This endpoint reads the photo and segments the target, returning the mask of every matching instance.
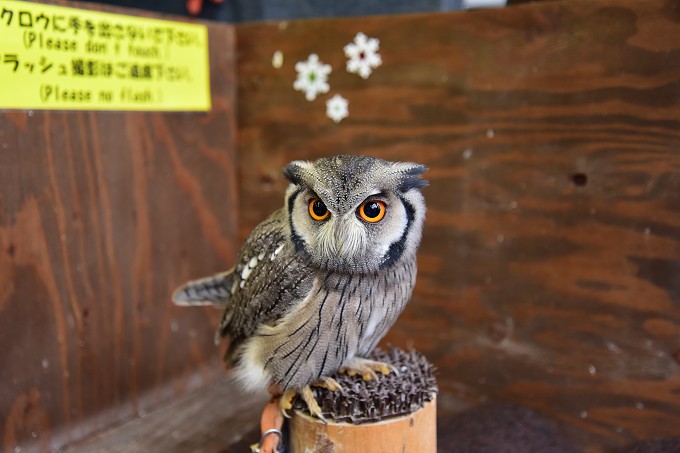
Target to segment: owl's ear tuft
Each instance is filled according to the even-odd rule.
[[[403,193],[404,193],[412,189],[419,189],[429,185],[429,181],[421,178],[421,175],[429,169],[426,166],[414,163],[400,163],[396,165],[400,176],[400,180],[398,186],[398,190]]]
[[[309,172],[310,162],[306,161],[292,161],[283,169],[283,173],[286,178],[292,183],[300,186],[304,178],[304,174]]]

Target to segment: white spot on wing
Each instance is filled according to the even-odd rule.
[[[280,252],[281,252],[285,245],[285,243],[281,243],[274,251],[271,256],[270,260],[273,261]]]
[[[252,271],[252,268],[248,267],[250,266],[245,266],[242,271],[241,276],[242,280],[247,280],[247,279]]]
[[[258,258],[253,256],[243,268],[241,274],[241,278],[243,281],[247,280],[249,276],[257,265],[258,263]]]

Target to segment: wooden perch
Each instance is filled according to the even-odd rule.
[[[301,452],[312,451],[321,453],[328,452],[358,452],[369,453],[402,452],[436,453],[436,396],[432,400],[426,403],[424,407],[409,415],[377,422],[357,425],[349,423],[342,423],[330,422],[326,424],[299,411],[295,412],[291,420],[290,429],[291,434],[290,445],[290,452]]]
[[[290,452],[355,452],[376,453],[389,451],[429,453],[436,453],[436,396],[437,388],[433,373],[433,366],[420,354],[412,350],[408,352],[394,348],[386,352],[376,350],[370,358],[394,365],[398,371],[385,376],[379,374],[376,379],[365,381],[359,376],[337,375],[333,377],[344,387],[340,392],[331,392],[323,388],[314,388],[315,395],[328,424],[311,416],[304,405],[298,401],[290,425]]]

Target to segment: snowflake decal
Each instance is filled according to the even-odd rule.
[[[332,69],[330,65],[322,63],[317,54],[311,54],[306,61],[301,61],[296,63],[295,68],[298,74],[293,86],[295,90],[301,91],[305,93],[305,98],[309,101],[314,101],[319,93],[327,93],[330,88],[327,79]]]
[[[378,52],[379,48],[379,40],[375,38],[369,38],[363,33],[359,32],[355,37],[353,43],[347,44],[344,48],[345,55],[348,59],[346,67],[347,71],[351,73],[355,73],[365,79],[369,77],[373,70],[382,64],[382,59]]]
[[[349,115],[348,108],[348,100],[338,94],[336,94],[326,102],[326,115],[336,123],[338,123]]]

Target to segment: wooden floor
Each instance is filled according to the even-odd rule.
[[[160,407],[147,415],[101,433],[81,443],[64,450],[68,453],[110,453],[183,452],[218,452],[227,453],[229,446],[243,442],[250,443],[257,441],[257,429],[260,412],[266,400],[266,395],[242,392],[232,378],[228,376],[211,385],[204,387]]]

